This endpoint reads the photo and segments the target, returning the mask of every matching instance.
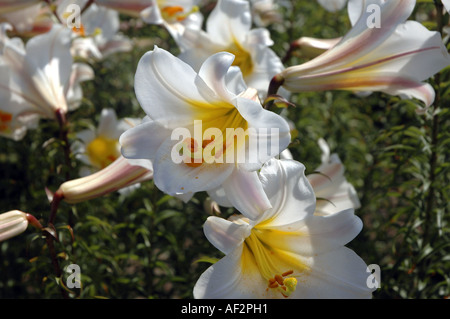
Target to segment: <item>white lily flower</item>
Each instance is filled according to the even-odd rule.
[[[141,12],[141,17],[145,23],[163,25],[169,32],[176,42],[179,42],[186,28],[200,29],[203,22],[203,15],[200,13],[198,5],[201,0],[152,0],[151,6],[150,6]]]
[[[278,81],[284,88],[292,92],[332,90],[371,91],[379,91],[393,95],[398,95],[404,98],[416,98],[423,101],[427,107],[433,103],[435,94],[431,85],[423,82],[434,74],[450,64],[450,57],[442,42],[441,35],[437,32],[430,31],[419,23],[414,21],[405,21],[411,13],[415,5],[415,0],[366,0],[361,14],[351,30],[345,35],[339,43],[316,58],[303,64],[286,68],[280,75]],[[380,19],[378,25],[369,28],[372,11],[368,9],[370,5],[377,5],[380,9]]]
[[[93,77],[93,70],[86,64],[74,63],[70,51],[71,31],[62,26],[54,24],[50,32],[31,38],[25,46],[20,38],[9,39],[5,32],[12,27],[6,24],[0,24],[0,110],[1,114],[0,131],[1,135],[18,139],[23,137],[26,128],[36,124],[37,118],[58,119],[57,114],[64,114],[78,106],[81,96],[80,82]]]
[[[295,161],[273,159],[261,169],[261,181],[273,207],[256,220],[252,221],[242,216],[233,216],[228,220],[212,216],[208,218],[204,225],[204,232],[209,241],[226,256],[212,265],[201,275],[194,288],[194,298],[216,298],[229,299],[250,298],[370,298],[372,290],[367,287],[367,265],[356,253],[344,246],[358,234],[362,227],[362,221],[349,210],[327,216],[315,216],[315,196],[312,188],[304,174],[304,165]]]
[[[29,224],[33,225],[37,228],[41,229],[42,227],[35,217],[31,215],[18,210],[14,210],[4,213],[0,214],[0,242],[8,239],[18,235],[24,232],[27,228]]]
[[[80,16],[80,28],[73,27],[74,34],[74,38],[72,46],[72,55],[86,59],[90,59],[99,60],[103,59],[109,55],[118,52],[129,52],[132,48],[132,43],[130,39],[119,33],[120,21],[118,12],[114,10],[99,6],[94,3],[90,5],[88,9]],[[65,17],[70,18],[71,11],[69,10],[71,5],[75,4],[82,8],[87,4],[88,0],[66,0],[58,5],[58,14],[64,22]]]
[[[273,43],[268,30],[264,28],[259,28],[251,29],[252,23],[250,6],[248,1],[238,0],[219,0],[206,21],[206,31],[198,29],[186,28],[179,44],[181,49],[180,58],[192,66],[195,70],[199,70],[200,66],[207,58],[215,53],[224,51],[229,52],[235,55],[235,59],[232,65],[240,67],[241,71],[248,86],[257,89],[261,95],[265,95],[269,84],[272,77],[283,70],[284,67],[279,57],[269,48]]]
[[[345,6],[347,2],[347,0],[317,0],[320,5],[325,9],[330,12],[336,12],[342,10]]]
[[[314,170],[320,174],[314,174],[306,175],[313,188],[317,199],[315,214],[324,216],[336,213],[351,208],[356,209],[361,207],[361,205],[357,194],[352,184],[347,181],[344,174],[345,169],[339,157],[336,153],[330,154],[330,150],[328,145],[324,139],[319,139],[318,143],[322,151],[322,164]]]
[[[120,151],[119,138],[122,133],[128,129],[136,125],[138,121],[135,119],[124,119],[118,120],[116,113],[112,108],[104,108],[101,113],[97,129],[88,129],[81,131],[76,134],[78,140],[72,144],[72,151],[80,161],[86,165],[80,171],[80,176],[86,176],[106,167],[119,158],[121,155]]]
[[[256,90],[247,89],[238,68],[231,68],[234,56],[225,52],[216,54],[207,59],[197,74],[190,66],[163,49],[156,48],[152,51],[148,52],[139,61],[135,78],[135,89],[137,98],[147,115],[143,123],[124,132],[120,139],[123,157],[138,159],[150,159],[154,166],[154,180],[157,187],[170,195],[191,194],[201,191],[208,191],[223,186],[236,208],[252,207],[245,210],[251,218],[257,216],[270,206],[261,188],[256,172],[262,164],[286,148],[290,141],[289,125],[282,117],[263,108],[260,103],[255,101]],[[268,149],[250,150],[251,144],[256,147],[266,144]]]
[[[282,23],[283,18],[277,4],[272,0],[251,0],[251,4],[252,16],[254,21],[257,26],[261,27],[265,27],[271,24],[278,23]]]
[[[41,3],[37,3],[30,6],[11,12],[4,13],[0,13],[0,23],[6,22],[13,26],[13,32],[18,35],[22,36],[31,37],[40,34],[48,32],[51,28],[53,24],[51,17],[51,12],[48,6]]]

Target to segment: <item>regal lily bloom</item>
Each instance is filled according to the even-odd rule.
[[[18,235],[24,232],[27,228],[29,224],[34,226],[39,229],[42,229],[42,226],[39,222],[35,217],[31,215],[18,210],[15,210],[0,214],[0,242],[8,239]]]
[[[357,92],[378,91],[393,95],[398,95],[404,98],[416,98],[424,102],[427,107],[433,104],[435,93],[430,84],[422,82],[450,64],[450,57],[443,43],[439,33],[430,31],[416,21],[405,21],[409,16],[414,8],[415,0],[390,0],[385,2],[381,0],[367,0],[363,10],[353,27],[342,39],[339,43],[321,55],[303,64],[289,67],[284,70],[274,78],[274,82],[292,92],[334,90],[349,90]],[[381,9],[378,23],[369,28],[373,15],[370,5],[376,5]]]
[[[79,29],[75,25],[72,29],[74,39],[72,45],[72,55],[80,58],[99,60],[103,59],[109,55],[118,52],[129,52],[132,48],[132,43],[130,39],[119,33],[120,21],[118,12],[114,10],[99,6],[94,3],[89,6],[85,12],[81,15]],[[88,0],[66,0],[59,4],[57,11],[62,20],[70,19],[72,12],[69,5],[77,4],[81,9],[87,4]]]
[[[77,140],[71,145],[72,153],[76,154],[76,158],[85,164],[80,173],[81,176],[86,176],[106,167],[120,157],[120,151],[119,138],[122,133],[129,128],[133,127],[137,124],[137,120],[131,119],[124,119],[118,120],[116,113],[113,109],[106,108],[101,111],[98,127],[94,129],[88,129],[81,131],[76,134]]]
[[[277,4],[272,0],[251,0],[251,4],[252,16],[254,21],[257,26],[261,27],[265,27],[271,24],[276,23],[282,23],[283,19]]]
[[[48,32],[51,28],[53,24],[53,21],[51,17],[52,14],[48,6],[44,5],[41,3],[37,3],[30,6],[11,12],[4,13],[0,13],[0,22],[6,22],[13,26],[12,32],[17,35],[24,37],[31,37],[40,34]]]
[[[97,198],[116,191],[119,191],[149,180],[153,179],[153,167],[151,162],[147,160],[129,160],[120,155],[116,160],[104,168],[92,174],[76,179],[67,181],[60,185],[59,189],[53,194],[53,201],[56,197],[72,204],[77,203]]]
[[[187,27],[198,30],[200,29],[203,22],[203,15],[200,13],[198,5],[200,1],[198,0],[152,0],[150,6],[141,12],[141,17],[144,22],[151,24],[163,25],[169,32],[176,42],[179,42],[184,32]]]
[[[232,64],[239,67],[248,86],[257,89],[261,95],[265,95],[271,79],[274,75],[282,71],[284,67],[280,59],[270,48],[273,43],[268,30],[264,28],[258,28],[252,29],[251,9],[248,1],[238,0],[219,0],[206,21],[206,31],[199,29],[194,29],[187,27],[179,44],[181,51],[180,58],[192,66],[195,70],[199,70],[199,68],[206,58],[215,53],[224,51],[232,53],[236,57]]]
[[[315,214],[324,216],[336,213],[351,208],[356,209],[361,207],[359,199],[353,185],[349,183],[345,177],[345,168],[339,157],[336,153],[330,154],[330,150],[328,145],[325,140],[319,139],[318,143],[322,151],[322,164],[314,170],[319,173],[306,175],[313,189],[317,200]]]
[[[0,135],[18,139],[23,137],[27,128],[36,124],[38,118],[59,119],[58,115],[64,115],[78,106],[81,100],[82,94],[80,82],[93,78],[93,71],[88,65],[81,63],[74,63],[70,51],[71,31],[60,25],[54,24],[49,32],[32,38],[24,45],[21,39],[17,38],[9,39],[5,32],[12,27],[6,24],[0,24]]]
[[[345,246],[359,233],[362,227],[362,222],[351,209],[327,216],[315,216],[315,196],[312,188],[304,174],[304,167],[301,163],[291,160],[279,160],[273,159],[261,168],[260,176],[261,181],[273,207],[255,220],[251,220],[241,215],[234,215],[227,220],[214,216],[208,217],[204,225],[204,232],[209,241],[226,256],[212,265],[201,275],[194,288],[194,298],[246,299],[265,298],[370,298],[372,290],[367,287],[367,265],[356,253]]]
[[[121,135],[120,140],[122,155],[127,158],[140,159],[149,159],[153,162],[155,183],[158,188],[170,195],[191,194],[202,191],[210,191],[222,186],[235,207],[244,206],[250,217],[254,217],[271,206],[261,188],[256,172],[262,164],[286,148],[290,141],[289,125],[281,116],[266,110],[256,100],[257,90],[247,89],[238,68],[231,67],[234,58],[232,54],[224,52],[216,54],[207,59],[197,74],[190,66],[168,52],[157,47],[152,51],[148,52],[140,59],[135,77],[135,90],[138,101],[147,115],[144,121]]]
[[[176,40],[181,36],[186,26],[197,28],[200,28],[203,21],[203,17],[199,10],[198,6],[199,0],[133,0],[129,1],[109,0],[97,0],[96,4],[113,9],[125,14],[136,17],[140,17],[145,23],[152,24],[163,25]]]

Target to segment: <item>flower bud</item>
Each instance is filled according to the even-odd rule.
[[[112,192],[153,178],[153,169],[150,161],[133,161],[120,157],[103,169],[95,173],[88,176],[68,181],[62,184],[56,193],[63,197],[66,202],[71,203],[76,203],[99,197]]]
[[[18,210],[14,210],[1,214],[0,215],[0,242],[13,237],[20,234],[26,230],[29,223],[38,228],[42,228],[42,227],[35,217],[31,215]]]

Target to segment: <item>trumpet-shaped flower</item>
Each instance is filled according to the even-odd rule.
[[[307,175],[307,177],[314,190],[317,200],[315,214],[318,215],[330,215],[351,208],[356,209],[360,207],[361,205],[355,189],[346,179],[344,173],[345,169],[339,157],[336,153],[330,154],[330,150],[328,145],[325,140],[319,139],[319,145],[322,150],[322,164],[314,170],[319,173]]]
[[[235,59],[233,65],[239,67],[248,86],[257,89],[261,95],[265,94],[271,79],[274,75],[282,71],[284,67],[279,57],[269,48],[273,43],[267,29],[261,28],[251,29],[252,22],[250,6],[248,1],[236,0],[219,0],[206,21],[206,31],[199,29],[186,28],[179,44],[181,48],[180,58],[192,66],[195,70],[199,70],[202,63],[211,55],[215,53],[224,51],[229,52],[235,55]]]
[[[99,60],[103,59],[109,55],[118,52],[126,52],[131,50],[132,46],[131,40],[118,32],[120,24],[119,13],[114,10],[99,6],[94,3],[89,6],[85,12],[81,15],[79,29],[75,25],[72,30],[74,38],[72,45],[72,55],[86,59],[92,58],[95,60]],[[71,5],[75,4],[82,8],[87,4],[88,0],[66,0],[59,4],[57,12],[63,21],[70,19],[72,11],[70,10]]]
[[[168,30],[176,42],[179,42],[186,28],[200,29],[203,22],[203,16],[200,12],[198,6],[199,0],[152,0],[151,6],[150,6],[141,12],[141,17],[145,23],[163,25]]]
[[[251,8],[253,20],[257,26],[261,27],[265,27],[271,24],[276,23],[282,23],[283,18],[279,9],[278,5],[272,0],[251,0]]]
[[[18,235],[25,231],[30,223],[37,228],[41,229],[42,227],[35,217],[31,215],[18,210],[15,210],[0,214],[0,242],[8,239]]]
[[[0,22],[7,22],[13,26],[13,32],[18,35],[27,37],[31,37],[40,34],[48,32],[51,28],[53,24],[51,17],[51,12],[48,6],[43,6],[42,3],[36,3],[36,4],[10,12],[0,14]]]
[[[75,153],[77,158],[86,165],[80,171],[80,176],[86,176],[106,167],[120,157],[120,152],[119,137],[124,131],[136,125],[137,121],[133,119],[126,119],[118,120],[116,113],[113,109],[106,108],[101,111],[98,127],[95,129],[88,129],[81,131],[76,134],[78,140],[72,144],[72,152]]]
[[[450,64],[450,57],[443,44],[439,33],[430,31],[419,23],[414,21],[405,21],[411,13],[415,5],[415,0],[367,0],[359,17],[353,27],[342,39],[339,43],[316,58],[303,64],[286,68],[280,75],[277,80],[286,89],[293,92],[331,90],[372,91],[379,91],[389,94],[409,98],[416,98],[422,100],[429,107],[434,101],[434,89],[428,84],[423,82],[434,74]],[[374,4],[379,10],[379,20],[373,21],[373,8]]]
[[[49,32],[32,38],[25,44],[18,38],[9,39],[5,32],[11,27],[6,24],[1,24],[0,30],[0,134],[17,139],[22,138],[26,130],[31,124],[35,124],[37,118],[57,119],[57,114],[64,114],[78,106],[82,95],[80,82],[93,78],[93,71],[88,65],[80,63],[74,63],[70,51],[71,31],[60,25],[55,24]]]
[[[245,211],[253,218],[271,206],[262,191],[256,171],[265,162],[288,146],[290,140],[289,125],[282,117],[263,108],[260,103],[255,101],[256,90],[247,89],[238,68],[232,68],[234,55],[224,52],[216,54],[207,59],[197,74],[190,66],[166,51],[156,47],[153,51],[147,52],[139,62],[135,78],[135,89],[137,98],[147,115],[143,123],[126,131],[120,138],[123,157],[138,159],[151,159],[154,167],[154,180],[157,187],[170,195],[185,194],[212,190],[222,186],[232,199],[235,206],[251,206]]]
[[[194,288],[195,298],[315,298],[370,298],[372,290],[367,287],[367,267],[363,260],[351,250],[344,246],[358,234],[363,226],[361,220],[353,214],[353,210],[347,210],[328,216],[315,216],[315,196],[312,188],[304,174],[304,165],[292,160],[277,160],[273,159],[261,169],[260,177],[265,191],[269,197],[272,207],[256,220],[249,220],[243,216],[233,216],[227,220],[217,217],[208,217],[204,225],[204,232],[209,241],[218,249],[225,254],[223,258],[211,266],[201,275]]]
[[[203,21],[203,17],[198,8],[199,0],[133,0],[129,1],[107,0],[99,0],[95,2],[99,5],[104,6],[135,17],[140,17],[145,23],[152,24],[163,25],[175,39],[177,41],[183,33],[186,26],[189,26],[195,28],[200,28]]]

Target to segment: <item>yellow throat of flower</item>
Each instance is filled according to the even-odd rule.
[[[290,296],[296,289],[298,282],[297,278],[299,274],[307,269],[307,265],[302,265],[292,253],[280,249],[276,247],[270,246],[271,238],[285,235],[285,233],[277,230],[253,228],[250,236],[245,239],[242,255],[242,268],[244,272],[251,273],[253,276],[256,271],[267,283],[266,292],[273,291],[279,293],[286,298]]]
[[[253,72],[254,65],[253,64],[252,58],[249,52],[248,52],[235,40],[234,40],[232,45],[226,49],[227,52],[232,53],[235,57],[235,58],[232,65],[234,66],[238,66],[240,69],[244,77],[248,76],[249,75]]]
[[[118,158],[120,154],[118,147],[118,141],[114,139],[110,139],[102,136],[99,136],[93,140],[87,145],[86,150],[88,156],[90,160],[93,165],[100,168],[104,168],[110,164]]]
[[[194,123],[194,131],[196,122],[201,123],[201,130],[198,135],[194,134],[194,138],[186,138],[180,146],[179,151],[184,158],[184,163],[189,166],[194,168],[206,163],[220,163],[236,161],[236,156],[248,139],[247,133],[248,125],[247,121],[242,117],[237,109],[231,104],[224,102],[220,102],[213,104],[208,104],[203,102],[193,101],[190,104],[197,110],[198,118]]]

